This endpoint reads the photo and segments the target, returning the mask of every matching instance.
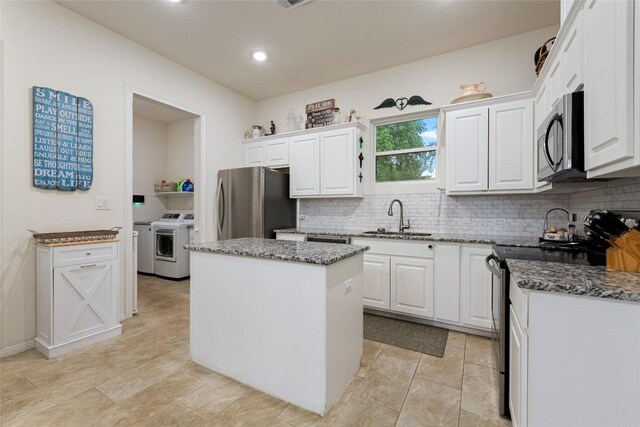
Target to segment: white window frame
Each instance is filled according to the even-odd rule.
[[[416,113],[406,114],[371,120],[370,132],[369,169],[369,180],[367,181],[366,194],[388,194],[411,193],[436,193],[441,192],[444,187],[444,183],[443,138],[444,134],[443,123],[443,115],[440,109],[424,111]],[[428,148],[421,148],[391,151],[384,152],[384,154],[376,152],[376,130],[377,126],[390,124],[426,118],[434,116],[438,118],[438,140],[435,150]],[[436,151],[436,179],[427,181],[420,180],[376,182],[376,159],[378,155],[383,155],[404,154],[414,152],[426,152],[429,151]]]

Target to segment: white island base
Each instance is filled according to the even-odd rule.
[[[326,414],[340,397],[358,370],[362,351],[363,325],[362,294],[362,275],[363,257],[361,253],[330,265],[318,265],[193,251],[191,255],[191,305],[190,344],[192,361],[252,387],[320,415]]]

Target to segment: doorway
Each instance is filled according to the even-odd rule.
[[[127,87],[126,100],[125,198],[124,202],[125,218],[123,233],[125,276],[123,295],[120,300],[121,306],[121,320],[132,316],[136,311],[138,300],[138,277],[142,278],[145,284],[154,278],[153,274],[159,272],[165,277],[176,279],[188,277],[188,253],[179,259],[184,243],[200,241],[199,230],[204,230],[206,221],[203,196],[206,186],[204,159],[204,116],[193,109],[150,93]],[[156,234],[152,224],[170,212],[179,215],[180,224],[172,224],[173,216],[161,224],[169,226],[163,228],[172,230],[175,237],[172,241],[176,254],[170,261],[158,266],[156,259]],[[147,223],[148,227],[135,226],[136,231],[145,231],[144,236],[133,239],[134,223],[142,224]],[[194,187],[193,192],[186,191],[191,183]],[[138,276],[138,271],[149,274],[144,276]],[[167,286],[175,282],[164,280]],[[161,242],[166,246],[167,238]]]

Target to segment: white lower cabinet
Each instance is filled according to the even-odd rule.
[[[434,319],[447,322],[459,323],[460,319],[460,246],[455,244],[439,244],[435,246],[434,265]]]
[[[60,344],[78,339],[100,332],[117,324],[117,274],[114,270],[114,261],[54,268],[54,293],[53,303],[54,345]]]
[[[369,247],[363,258],[363,306],[369,308],[433,320],[437,322],[486,332],[491,330],[491,298],[492,276],[485,264],[486,257],[493,252],[489,245],[430,242],[410,240],[380,239],[371,239],[357,237],[352,239],[352,244]],[[277,233],[277,240],[305,241],[304,234],[285,233]]]
[[[509,348],[509,404],[513,427],[546,427],[551,426],[594,427],[624,427],[640,425],[640,327],[640,305],[634,302],[598,297],[521,289],[511,280],[509,292],[510,305]]]
[[[490,330],[492,322],[491,313],[491,300],[492,274],[486,267],[485,261],[486,257],[492,253],[492,249],[488,247],[476,247],[470,246],[468,247],[462,246],[460,278],[461,296],[461,320],[464,325]]]
[[[118,243],[114,242],[60,246],[38,245],[36,250],[37,258],[37,316],[37,334],[35,341],[35,347],[47,357],[54,357],[95,342],[120,334],[118,307],[119,280]]]
[[[375,308],[390,309],[390,257],[381,255],[373,255],[365,253],[364,257],[363,276],[363,305]]]
[[[513,427],[526,427],[526,413],[527,391],[526,387],[527,347],[527,338],[522,329],[513,308],[510,307],[509,348],[509,406]]]
[[[391,309],[398,312],[424,317],[433,318],[434,304],[433,298],[434,292],[434,270],[433,261],[419,258],[399,257],[391,257]]]

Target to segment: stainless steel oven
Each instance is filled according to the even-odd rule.
[[[499,389],[498,404],[499,413],[503,416],[510,417],[508,402],[508,373],[509,369],[508,356],[508,341],[509,337],[508,312],[508,295],[509,273],[504,262],[494,253],[486,257],[486,267],[493,273],[492,282],[492,339],[494,358],[496,363]]]
[[[584,168],[584,121],[583,92],[577,92],[563,95],[537,131],[537,146],[538,150],[537,169],[538,181],[562,182],[567,181],[586,181],[586,174]]]

